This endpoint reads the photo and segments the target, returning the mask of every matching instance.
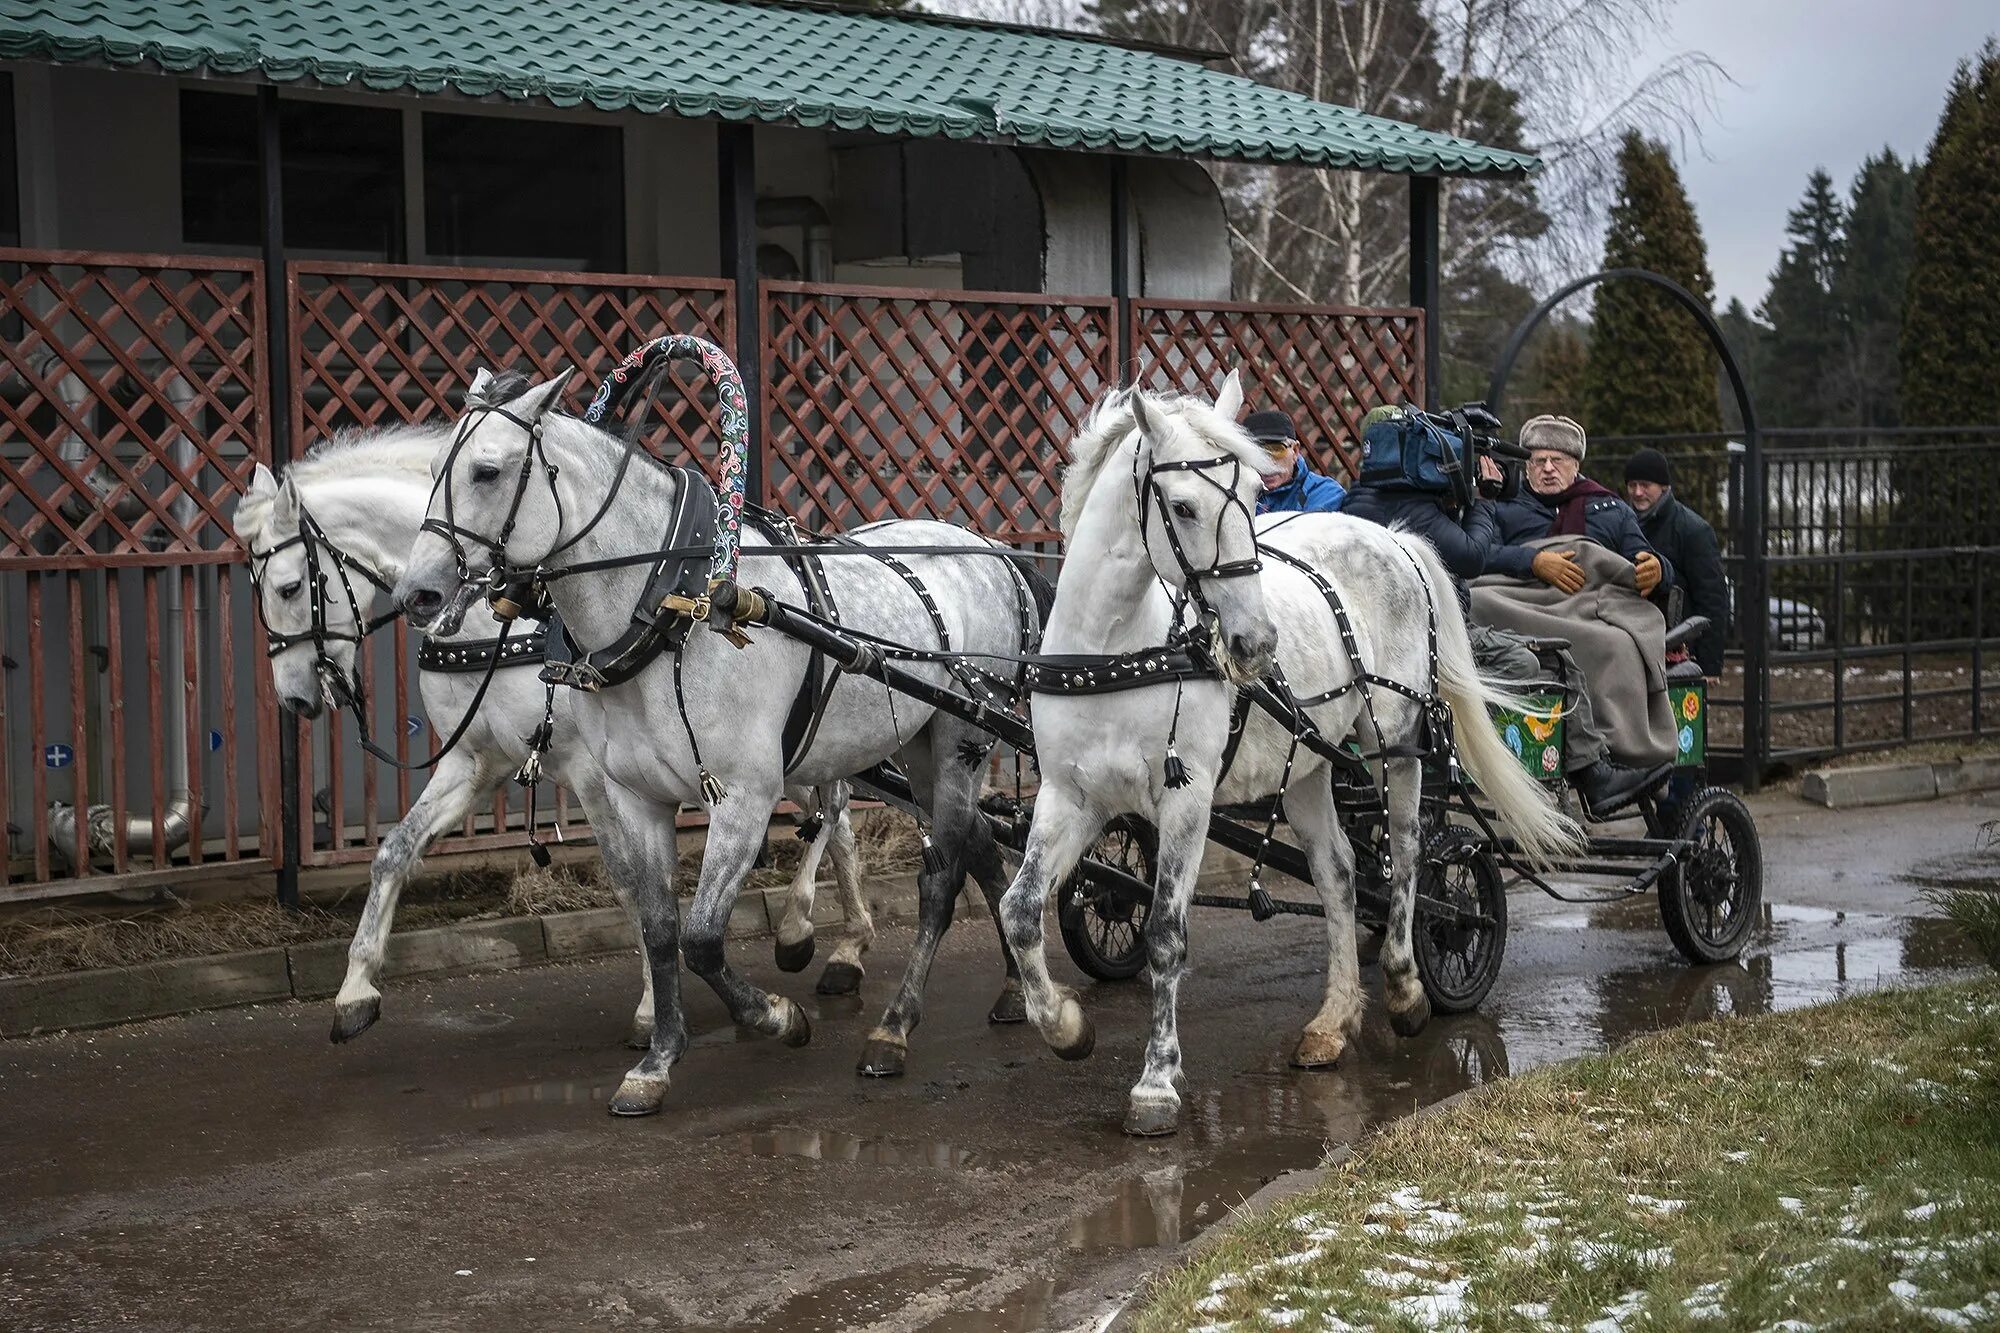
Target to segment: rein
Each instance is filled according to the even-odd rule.
[[[487,644],[467,645],[446,652],[489,652],[485,674],[472,702],[449,739],[428,759],[413,763],[401,760],[372,741],[365,694],[331,658],[327,645],[340,641],[358,645],[402,614],[398,608],[365,618],[348,572],[351,568],[393,600],[393,585],[377,571],[348,555],[333,541],[300,502],[300,532],[262,552],[249,550],[250,570],[258,617],[267,639],[269,659],[299,644],[310,642],[315,649],[315,668],[325,700],[333,707],[354,713],[357,721],[357,739],[366,753],[401,770],[433,768],[456,746],[485,697],[495,672],[503,661],[523,654],[509,649],[507,625],[503,623],[499,638]],[[296,544],[304,549],[311,624],[307,631],[287,635],[271,628],[263,608],[263,580],[270,558]],[[326,611],[327,576],[322,568],[320,554],[323,548],[339,578],[355,628],[341,631],[329,626]],[[453,664],[456,670],[477,669],[471,665]]]

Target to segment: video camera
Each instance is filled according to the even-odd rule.
[[[1500,422],[1484,402],[1469,402],[1439,414],[1408,405],[1381,406],[1370,411],[1364,419],[1359,483],[1447,496],[1458,508],[1468,507],[1476,494],[1498,499],[1519,489],[1519,468],[1507,466],[1526,460],[1526,452],[1516,443],[1499,438]],[[1495,482],[1481,478],[1480,460],[1489,456],[1501,462],[1503,480]]]

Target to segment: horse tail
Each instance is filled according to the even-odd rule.
[[[1455,745],[1470,775],[1530,862],[1544,867],[1560,856],[1575,854],[1583,845],[1580,825],[1561,812],[1544,788],[1526,773],[1516,755],[1501,741],[1489,717],[1489,708],[1520,710],[1530,705],[1517,691],[1479,674],[1452,577],[1428,541],[1414,534],[1397,531],[1394,535],[1416,561],[1429,585],[1437,632],[1438,689],[1452,710]]]

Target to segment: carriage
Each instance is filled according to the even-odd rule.
[[[1737,957],[1754,925],[1762,899],[1761,846],[1753,816],[1735,792],[1707,783],[1707,682],[1684,674],[1667,688],[1678,731],[1674,772],[1694,776],[1694,794],[1676,807],[1653,795],[1638,803],[1644,836],[1591,835],[1579,856],[1539,870],[1518,863],[1511,843],[1468,809],[1453,807],[1451,782],[1438,763],[1426,777],[1425,836],[1414,933],[1418,968],[1433,1010],[1446,1014],[1475,1010],[1498,977],[1507,943],[1509,886],[1523,882],[1558,898],[1596,902],[1655,892],[1664,929],[1677,950],[1693,965],[1715,964]],[[1155,867],[1150,829],[1125,818],[1115,823],[1064,887],[1057,910],[1065,950],[1080,969],[1101,982],[1130,979],[1146,966],[1141,934]],[[1497,711],[1490,720],[1528,773],[1561,793],[1562,695],[1549,690],[1532,696],[1525,711]],[[1197,893],[1197,906],[1247,911],[1259,922],[1281,914],[1319,916],[1320,904],[1253,894]],[[1249,856],[1258,848],[1257,807],[1220,807],[1212,815],[1209,838],[1227,850]],[[1374,805],[1365,768],[1335,790],[1358,843],[1370,839]],[[1386,919],[1386,887],[1377,880],[1358,886],[1358,918],[1377,933]],[[1310,870],[1296,848],[1275,840],[1264,854],[1271,866],[1296,879],[1309,879]],[[1610,881],[1610,892],[1580,897],[1553,881]]]
[[[946,524],[816,537],[773,515],[751,541],[742,470],[747,411],[736,369],[713,343],[671,334],[628,356],[579,420],[550,411],[568,376],[481,400],[449,434],[410,446],[430,462],[413,489],[406,457],[396,516],[371,501],[351,521],[401,524],[375,560],[402,564],[396,595],[407,614],[450,640],[482,600],[503,623],[497,642],[457,642],[445,653],[483,664],[483,678],[437,761],[447,761],[497,675],[540,684],[492,714],[485,752],[428,786],[402,837],[385,844],[336,1012],[335,1041],[356,1036],[380,1015],[374,972],[397,888],[424,844],[483,783],[553,772],[579,794],[640,930],[646,987],[633,1034],[649,1050],[609,1104],[613,1114],[655,1114],[686,1043],[677,972],[682,960],[722,995],[737,1022],[797,1046],[811,1038],[803,1009],[747,983],[726,962],[721,931],[781,791],[851,785],[917,815],[925,846],[921,923],[902,987],[865,1045],[859,1073],[900,1075],[931,959],[962,875],[979,879],[994,907],[1010,972],[994,1021],[1032,1020],[1058,1055],[1082,1059],[1095,1039],[1075,994],[1050,980],[1042,954],[1043,854],[1068,878],[1057,908],[1065,944],[1085,972],[1110,980],[1152,969],[1155,1036],[1125,1124],[1129,1133],[1172,1133],[1181,1101],[1172,1012],[1190,904],[1354,919],[1378,930],[1392,1026],[1409,1036],[1434,1012],[1472,1009],[1490,988],[1504,952],[1510,876],[1563,898],[1571,878],[1616,876],[1627,893],[1659,887],[1665,925],[1682,952],[1702,962],[1733,956],[1753,922],[1762,886],[1754,823],[1733,795],[1707,788],[1674,813],[1646,800],[1647,837],[1582,837],[1539,787],[1561,736],[1561,691],[1469,728],[1466,719],[1503,701],[1479,675],[1445,568],[1425,541],[1363,523],[1259,534],[1246,507],[1265,460],[1235,426],[1242,389],[1232,373],[1215,403],[1116,394],[1072,461],[1085,538],[1064,519],[1072,553],[1093,549],[1076,601],[1085,627],[1130,621],[1123,650],[1043,651],[1042,626],[1062,619],[1063,591],[1038,611],[1022,553]],[[260,474],[265,544],[250,543],[273,658],[290,657],[292,702],[312,693],[361,709],[353,648],[374,627],[356,598],[357,577],[386,590],[391,581],[342,550],[294,490]],[[637,436],[611,437],[601,423],[682,358],[699,359],[716,387],[726,444],[720,493],[695,469],[635,467]],[[1082,764],[1139,742],[1126,768],[1156,792],[1139,803],[1162,832],[1133,817],[1099,830],[1094,803],[1060,786],[982,795],[978,775],[996,742],[1034,759],[1076,744],[1099,712],[1139,706]],[[1333,929],[1326,998],[1293,1059],[1308,1068],[1333,1064],[1361,1021],[1353,939]],[[674,803],[707,805],[711,835],[685,937],[670,898]],[[1286,674],[1258,575],[1266,558],[1292,568],[1287,596],[1313,634]],[[1202,837],[1253,858],[1245,894],[1193,893]],[[1676,685],[1686,767],[1706,761],[1706,698],[1697,680]],[[517,674],[507,624],[520,614],[552,622],[538,675]],[[1316,884],[1322,904],[1281,901],[1261,887],[1263,866]],[[779,596],[736,579],[738,548],[750,547],[791,592]],[[1204,758],[1200,786],[1175,751],[1185,693]],[[1073,723],[1042,737],[1014,705],[1032,696]],[[1357,621],[1335,586],[1337,565],[1350,589],[1394,590]],[[994,886],[1002,846],[1023,857],[1002,905]],[[1172,686],[1172,721],[1149,714],[1144,689]],[[792,646],[737,657],[761,626]],[[508,542],[524,526],[541,556],[515,563]],[[927,706],[907,735],[895,699]],[[1095,484],[1109,461],[1130,470],[1131,482]],[[728,744],[750,725],[769,745]],[[941,601],[971,637],[952,640]],[[844,676],[887,688],[838,692]],[[1136,516],[1142,541],[1115,554]],[[290,630],[267,621],[288,601]],[[731,773],[755,795],[731,800]],[[574,703],[557,726],[559,690]]]

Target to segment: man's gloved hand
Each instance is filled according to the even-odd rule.
[[[1542,550],[1533,557],[1532,572],[1536,578],[1568,595],[1578,592],[1585,586],[1587,580],[1584,572],[1575,560],[1575,550]],[[1658,576],[1656,567],[1654,578],[1656,582]]]
[[[1635,575],[1638,592],[1643,596],[1650,596],[1661,581],[1662,569],[1658,558],[1651,552],[1642,552],[1634,562]]]

